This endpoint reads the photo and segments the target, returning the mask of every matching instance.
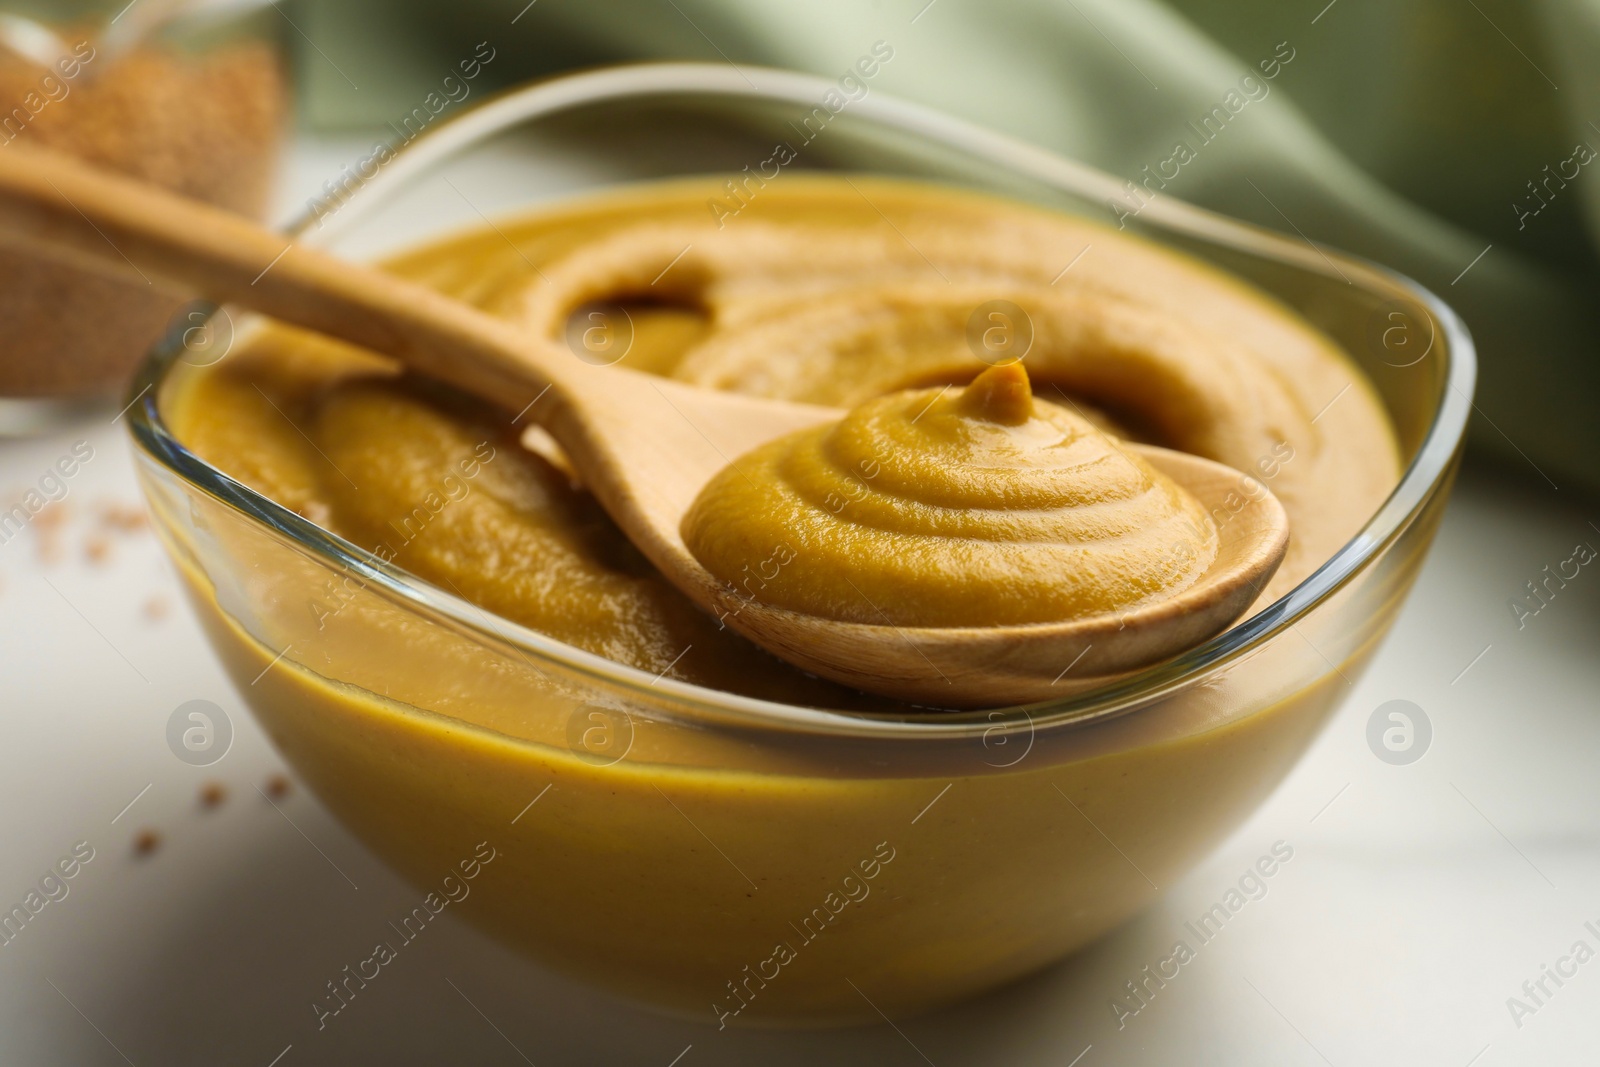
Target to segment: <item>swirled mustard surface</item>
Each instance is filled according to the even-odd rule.
[[[904,391],[863,403],[840,422],[787,435],[738,458],[709,482],[683,520],[685,543],[715,577],[765,603],[816,616],[861,623],[943,627],[988,626],[1056,621],[1130,609],[1192,586],[1217,556],[1216,530],[1204,507],[1189,492],[1082,417],[1049,402],[1036,402],[1021,361],[988,368],[966,387]],[[750,568],[775,542],[787,549],[766,574]]]
[[[1265,486],[1285,505],[1293,529],[1288,553],[1260,603],[1285,593],[1357,532],[1397,481],[1395,436],[1369,382],[1340,349],[1292,311],[1232,276],[1094,223],[980,195],[901,182],[792,175],[764,187],[737,219],[717,223],[705,203],[721,186],[711,178],[645,186],[446,238],[389,261],[388,268],[524,325],[588,358],[724,389],[851,408],[899,390],[965,386],[1000,352],[1022,355],[1052,434],[1070,424],[1082,448],[1096,447],[1083,426],[1212,458],[1240,470],[1239,505]],[[272,325],[245,337],[225,360],[174,379],[167,414],[179,438],[206,460],[322,525],[500,616],[621,663],[714,688],[815,706],[859,706],[864,698],[790,669],[696,610],[650,567],[568,472],[558,449],[502,412],[406,376],[391,361]],[[943,605],[973,623],[1019,618],[1005,585],[1012,577],[1044,590],[1044,563],[1037,575],[1011,575],[978,596]],[[900,478],[933,501],[956,485],[944,464],[881,458],[881,480]],[[1074,588],[1069,581],[1053,597],[1145,596],[1145,585]],[[337,596],[309,595],[312,614],[339,610]],[[977,551],[959,563],[979,575],[986,565]],[[1206,517],[1216,527],[1230,520],[1225,508]],[[944,568],[929,588],[959,577]]]

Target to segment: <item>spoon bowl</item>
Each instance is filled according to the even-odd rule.
[[[1243,616],[1282,561],[1288,542],[1288,521],[1281,502],[1263,490],[1240,506],[1243,476],[1230,467],[1184,453],[1146,445],[1126,446],[1189,491],[1215,516],[1220,514],[1218,556],[1193,585],[1174,596],[1125,611],[1099,613],[1065,621],[989,627],[916,627],[846,623],[779,609],[733,595],[723,598],[727,623],[779,656],[818,675],[866,691],[896,694],[904,700],[937,706],[963,708],[1033,703],[1095,688],[1201,643]]]
[[[579,395],[604,401],[567,405],[544,416],[544,426],[564,445],[579,434],[591,457],[611,454],[613,463],[634,463],[633,457],[652,453],[664,461],[648,469],[610,469],[596,482],[585,481],[612,516],[636,516],[628,535],[675,584],[724,623],[776,655],[814,674],[861,690],[940,707],[963,708],[1029,703],[1089,689],[1179,653],[1226,629],[1255,602],[1283,559],[1289,540],[1289,519],[1277,497],[1233,468],[1190,454],[1144,444],[1126,445],[1197,498],[1219,527],[1217,557],[1193,585],[1172,597],[1124,611],[1099,613],[1061,622],[979,627],[915,627],[845,622],[763,604],[713,576],[689,551],[680,533],[681,520],[710,477],[752,448],[786,434],[843,418],[843,410],[706,390],[626,370],[592,368],[611,389],[605,394],[586,388]],[[661,419],[663,403],[675,417]]]

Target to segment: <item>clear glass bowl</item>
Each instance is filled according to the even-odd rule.
[[[1045,966],[1137,913],[1244,820],[1286,773],[1335,707],[1393,619],[1435,532],[1458,456],[1475,376],[1472,344],[1455,314],[1416,284],[1369,264],[1159,198],[1131,221],[1138,234],[1241,275],[1297,309],[1346,348],[1371,376],[1399,432],[1404,478],[1360,534],[1281,601],[1189,653],[1106,689],[1054,703],[982,712],[864,715],[761,702],[659,678],[567,647],[430,586],[245,487],[188,452],[163,423],[163,402],[191,364],[217,358],[250,320],[224,309],[199,356],[176,335],[152,354],[134,385],[130,423],[149,504],[218,652],[283,755],[352,831],[425,892],[471,865],[470,896],[456,908],[492,935],[567,973],[635,1000],[722,1024],[832,1024],[919,1012]],[[768,158],[786,123],[807,113],[835,84],[784,72],[676,63],[604,69],[534,85],[497,98],[418,139],[337,210],[301,225],[303,238],[363,259],[495,214],[639,179],[731,170]],[[1037,149],[875,93],[844,108],[795,166],[874,172],[981,189],[1105,220],[1122,183]]]

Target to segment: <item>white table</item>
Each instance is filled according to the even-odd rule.
[[[1246,826],[1145,916],[1049,972],[952,1010],[892,1027],[808,1033],[722,1031],[638,1012],[541,970],[446,916],[320,1033],[310,1004],[385,918],[408,909],[415,897],[297,786],[275,807],[256,792],[281,767],[178,601],[175,579],[150,534],[114,535],[106,562],[84,557],[97,501],[137,502],[122,427],[105,412],[45,439],[0,443],[0,503],[7,505],[78,439],[90,441],[96,455],[69,483],[76,517],[61,532],[62,562],[42,569],[31,532],[0,546],[0,683],[6,720],[0,750],[0,905],[9,908],[78,840],[96,853],[0,954],[0,1062],[55,1065],[440,1063],[709,1065],[740,1064],[1134,1065],[1592,1064],[1600,1060],[1600,959],[1587,960],[1537,1005],[1521,989],[1581,939],[1599,953],[1600,848],[1600,566],[1590,565],[1520,631],[1506,601],[1581,540],[1600,547],[1600,508],[1553,491],[1531,468],[1469,479],[1458,489],[1432,556],[1387,645],[1300,766]],[[1295,854],[1252,903],[1121,1028],[1109,1003],[1279,839]],[[186,766],[169,752],[164,731],[172,710],[189,699],[210,699],[228,711],[237,734],[227,757],[208,769]],[[1424,758],[1404,767],[1379,761],[1365,741],[1369,715],[1388,699],[1410,699],[1428,714],[1435,734]],[[287,187],[312,189],[350,153],[349,142],[302,146]],[[224,804],[203,810],[197,791],[208,780],[228,786]],[[136,858],[131,842],[147,826],[163,837],[154,854]],[[1506,1000],[1515,995],[1537,1010],[1514,1021]],[[173,609],[160,621],[145,614],[152,594]]]

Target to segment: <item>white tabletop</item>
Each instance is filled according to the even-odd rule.
[[[1600,568],[1590,564],[1521,628],[1507,601],[1582,541],[1600,547],[1600,508],[1553,490],[1532,468],[1464,479],[1425,570],[1377,660],[1283,787],[1222,848],[1139,919],[1048,972],[935,1016],[867,1029],[809,1033],[725,1031],[643,1013],[542,970],[447,917],[320,1033],[311,1004],[387,916],[409,908],[415,896],[297,785],[274,806],[257,791],[284,767],[242,706],[179,599],[173,575],[150,532],[118,532],[99,516],[105,504],[137,504],[127,447],[109,409],[49,437],[0,444],[0,503],[8,507],[80,439],[95,453],[68,482],[69,519],[51,534],[59,560],[42,565],[36,529],[0,545],[0,683],[6,720],[0,748],[0,911],[21,903],[56,861],[86,840],[95,854],[0,952],[0,1062],[55,1065],[436,1063],[710,1065],[752,1064],[1121,1065],[1592,1064],[1600,1060],[1600,960],[1571,956],[1576,941],[1600,954]],[[1119,1019],[1110,1004],[1135,979],[1279,840],[1295,851],[1268,886],[1136,1013]],[[179,762],[165,740],[172,710],[194,698],[222,706],[236,733],[226,757],[206,769]],[[1380,761],[1367,742],[1368,720],[1380,705],[1401,698],[1423,709],[1434,732],[1424,757],[1404,766]],[[302,146],[288,187],[313,188],[350,152],[340,144]],[[197,798],[204,782],[225,784],[227,799],[209,810]],[[161,836],[154,853],[135,856],[134,838],[148,828]]]

